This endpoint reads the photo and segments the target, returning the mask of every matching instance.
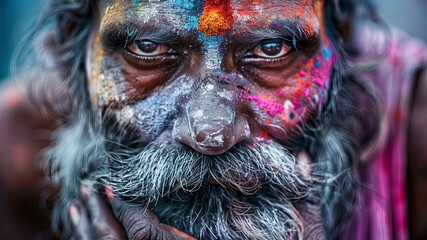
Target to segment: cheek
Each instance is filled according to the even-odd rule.
[[[154,141],[158,136],[168,128],[171,128],[177,116],[178,110],[178,103],[184,96],[188,96],[191,90],[191,81],[185,76],[181,76],[169,85],[168,85],[160,91],[155,92],[143,100],[131,105],[128,105],[121,109],[115,111],[118,121],[124,124],[130,124],[138,129],[140,133],[141,140],[148,142]]]
[[[293,127],[300,122],[306,120],[315,113],[319,111],[326,99],[328,89],[330,82],[330,76],[333,60],[331,50],[325,46],[321,46],[317,53],[313,57],[309,59],[302,60],[301,67],[297,70],[293,74],[282,79],[283,85],[271,89],[255,90],[246,96],[258,109],[258,120],[261,126],[266,126],[266,128],[273,125],[279,126],[282,129],[286,130]]]
[[[124,99],[125,87],[123,84],[125,82],[120,66],[115,66],[114,61],[110,60],[105,54],[101,44],[99,36],[95,35],[89,43],[88,47],[88,53],[86,59],[86,71],[88,78],[89,89],[93,106],[103,106],[115,102],[117,102]]]
[[[331,50],[325,46],[321,46],[320,49],[314,57],[310,59],[304,60],[304,64],[300,71],[294,76],[297,80],[292,93],[292,99],[287,99],[287,101],[284,105],[287,112],[292,111],[296,112],[301,117],[305,119],[305,114],[313,111],[307,111],[308,108],[313,108],[318,111],[325,101],[326,99],[326,94],[329,87],[332,62]],[[286,92],[286,88],[283,88],[281,93]]]
[[[158,91],[152,93],[147,96],[141,89],[146,89],[146,84],[141,84],[145,87],[139,87],[137,83],[133,84],[129,79],[139,79],[137,77],[132,78],[123,68],[123,64],[115,59],[106,55],[99,41],[99,37],[94,37],[88,47],[88,52],[86,62],[86,69],[91,97],[94,106],[103,107],[109,107],[120,124],[129,124],[139,131],[140,140],[144,142],[151,142],[171,124],[176,117],[177,111],[177,100],[184,95],[188,95],[191,89],[191,82],[184,76],[178,78],[170,84]],[[144,96],[143,100],[137,100],[133,95]],[[145,83],[142,79],[138,81]]]

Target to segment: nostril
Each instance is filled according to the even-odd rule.
[[[202,131],[195,134],[195,140],[198,145],[205,148],[214,148],[223,147],[225,144],[225,139],[223,131],[213,132],[206,132]]]
[[[245,115],[242,114],[240,106],[236,96],[237,92],[222,85],[219,87],[214,83],[199,89],[193,93],[193,97],[183,106],[181,111],[174,126],[174,139],[193,148],[197,151],[205,154],[214,155],[223,153],[227,151],[236,144],[249,138],[251,132]]]
[[[202,132],[198,134],[197,134],[195,138],[196,141],[200,143],[204,141],[206,137],[206,135]]]

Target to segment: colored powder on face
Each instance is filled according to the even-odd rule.
[[[198,0],[191,1],[185,0],[169,0],[174,10],[179,14],[181,14],[186,16],[185,27],[187,30],[196,30],[198,29],[199,21],[199,17],[202,13],[203,4],[202,1]]]
[[[325,87],[323,82],[322,82],[320,78],[316,78],[315,81],[316,84],[323,88]]]
[[[324,46],[323,47],[323,52],[324,58],[327,62],[331,59],[332,53],[332,52],[328,47]]]
[[[298,53],[298,49],[296,45],[296,39],[294,35],[293,38],[293,45],[296,50],[297,54]]]
[[[138,11],[139,9],[140,11],[139,7],[140,8],[142,8],[141,11],[142,9],[143,11],[143,7],[142,3],[138,0],[133,0],[132,3],[132,8],[138,8]]]
[[[119,1],[117,1],[113,4],[108,6],[105,10],[104,15],[102,19],[100,32],[102,32],[102,29],[107,25],[109,25],[114,24],[119,25],[123,22],[124,18],[124,5]]]
[[[310,93],[309,88],[306,88],[304,92],[304,96],[307,97],[308,97]]]
[[[256,139],[258,142],[262,142],[264,140],[271,140],[270,136],[269,135],[267,130],[265,130],[261,133],[260,133],[259,137]]]
[[[145,13],[147,9],[143,4],[138,2],[138,3],[134,1],[132,4],[132,8],[135,13],[139,16],[144,14]]]
[[[315,62],[315,68],[319,68],[320,66],[320,61],[316,59]]]
[[[299,104],[298,100],[296,99],[298,98],[294,98],[292,102],[294,102],[292,103],[298,106]]]
[[[273,102],[258,96],[254,95],[250,96],[245,97],[249,100],[250,100],[254,101],[255,105],[259,108],[266,111],[268,115],[273,116],[279,113],[283,112],[284,108],[282,104],[275,103]]]
[[[206,36],[202,33],[199,33],[199,39],[203,40],[205,47],[206,45],[205,60],[206,68],[208,69],[212,69],[219,70],[223,57],[223,55],[220,50],[221,42],[223,41],[223,37],[214,35],[215,36]]]
[[[220,75],[222,72],[222,70],[220,69],[216,69],[216,71],[215,69],[213,73],[216,75]]]
[[[232,27],[233,21],[232,12],[230,4],[230,0],[206,0],[203,12],[199,19],[199,31],[204,33],[205,35],[210,36],[214,35],[221,36],[223,35],[224,31],[228,30]]]

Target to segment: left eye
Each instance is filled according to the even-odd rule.
[[[287,54],[291,49],[290,47],[283,42],[283,40],[279,39],[268,39],[270,40],[265,40],[263,41],[254,48],[253,53],[254,55],[265,58],[279,58]]]
[[[160,44],[152,41],[145,40],[141,40],[143,41],[135,41],[131,44],[127,46],[127,49],[133,53],[139,56],[143,56],[147,57],[160,55],[165,53],[169,51],[171,49],[164,44]]]

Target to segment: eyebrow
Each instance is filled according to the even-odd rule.
[[[129,19],[119,24],[109,24],[104,26],[100,35],[102,44],[108,49],[114,50],[119,47],[123,47],[136,40],[150,40],[161,44],[174,45],[191,45],[195,49],[202,49],[203,41],[198,40],[198,31],[187,30],[166,22],[162,21],[151,20],[147,22],[142,22],[135,19]],[[319,43],[319,29],[308,30],[303,24],[305,20],[299,19],[278,19],[266,27],[261,27],[255,28],[252,26],[241,31],[234,31],[225,35],[233,44],[242,45],[249,47],[268,39],[282,39],[302,53],[308,56],[318,49]]]
[[[188,43],[198,47],[197,36],[197,32],[194,32],[183,29],[178,29],[175,25],[151,21],[144,23],[138,22],[140,21],[130,19],[118,25],[112,24],[104,26],[100,34],[102,43],[107,46],[114,47],[132,42],[136,40],[148,40],[163,44],[174,45]]]
[[[237,33],[232,38],[239,42],[238,38],[247,43],[249,42],[253,42],[255,43],[267,39],[281,38],[288,41],[293,41],[294,37],[298,41],[304,41],[312,39],[318,37],[318,29],[314,29],[311,31],[309,31],[300,23],[304,20],[296,19],[287,19],[283,20],[276,20],[268,26],[245,30]]]
[[[304,20],[298,19],[285,19],[283,20],[278,20],[266,27],[250,28],[240,32],[234,33],[231,39],[235,44],[245,46],[248,48],[253,47],[263,41],[270,39],[282,39],[290,46],[294,47],[299,52],[308,57],[312,56],[319,47],[320,45],[320,38],[319,29],[308,29],[300,23]]]

